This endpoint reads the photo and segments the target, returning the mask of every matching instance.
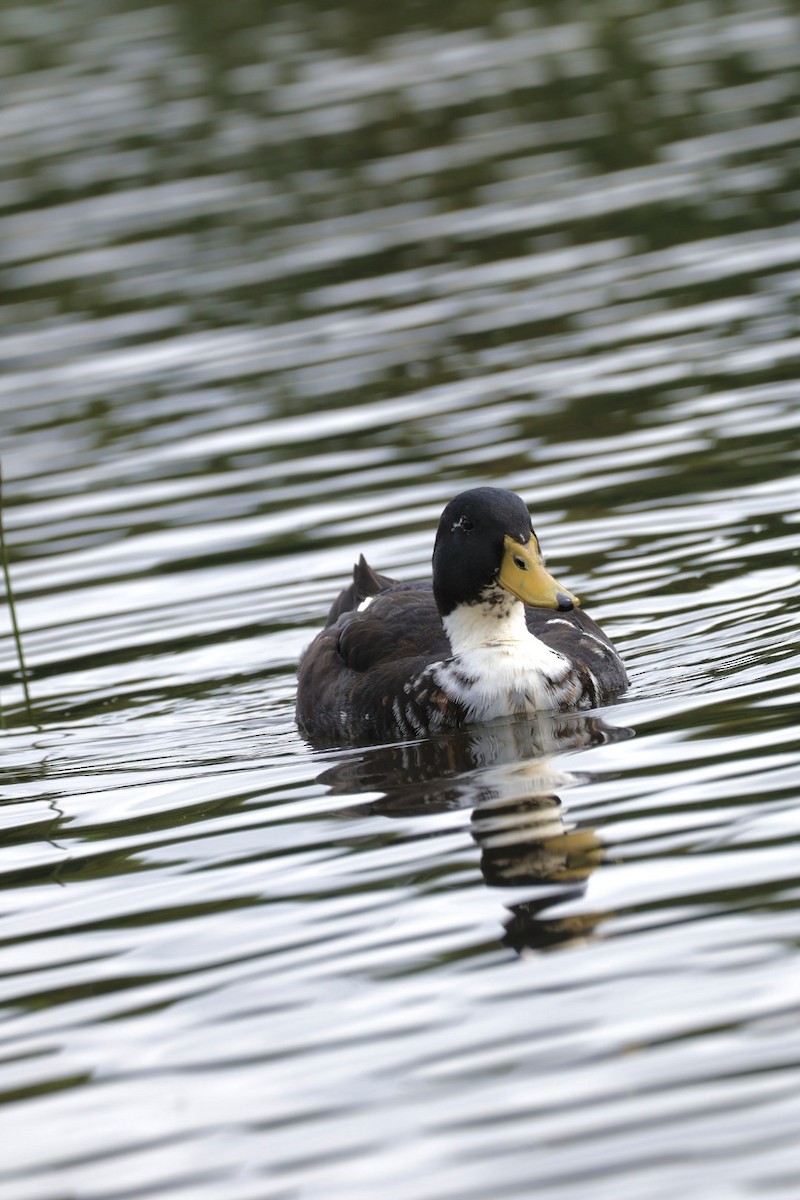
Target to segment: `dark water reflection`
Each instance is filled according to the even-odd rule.
[[[382,792],[380,797],[362,805],[357,810],[387,817],[419,816],[460,809],[470,810],[470,832],[480,850],[480,871],[488,886],[495,888],[530,888],[533,898],[511,904],[505,940],[519,951],[525,947],[541,949],[585,935],[597,920],[551,917],[547,911],[564,898],[575,898],[603,857],[603,846],[594,829],[577,827],[568,820],[560,793],[587,780],[559,766],[559,756],[571,750],[599,746],[628,739],[635,731],[580,714],[556,717],[544,714],[540,717],[446,734],[411,743],[377,747],[357,752],[323,771],[316,780],[334,795]]]
[[[0,641],[4,733],[0,813],[0,1193],[21,1200],[159,1195],[172,1200],[471,1198],[796,1197],[798,1169],[798,585],[800,581],[800,119],[797,111],[800,23],[792,5],[676,3],[369,5],[356,0],[266,6],[57,0],[0,9],[2,104],[0,401],[6,525],[31,677],[33,720],[24,709],[9,636]],[[624,702],[596,715],[497,727],[404,746],[316,752],[293,725],[294,666],[359,554],[401,579],[426,573],[439,510],[458,490],[485,482],[515,488],[529,502],[552,565],[621,647],[633,684]]]

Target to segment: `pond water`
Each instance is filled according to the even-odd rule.
[[[1,11],[3,320],[0,336],[5,525],[30,676],[31,712],[25,709],[10,636],[2,637],[3,751],[0,941],[0,1193],[14,1200],[311,1200],[739,1197],[798,1196],[800,1100],[800,615],[800,19],[790,3],[625,0],[517,5],[313,2],[276,6],[60,0]],[[295,665],[359,554],[401,579],[426,575],[438,512],[458,490],[484,482],[514,488],[528,501],[551,566],[619,645],[632,677],[628,695],[599,713],[517,722],[390,747],[309,748],[293,725]]]

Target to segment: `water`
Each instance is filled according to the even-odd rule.
[[[29,719],[4,636],[0,1081],[1,1193],[18,1200],[370,1198],[796,1197],[799,1173],[798,698],[800,165],[800,21],[787,3],[485,6],[216,6],[72,0],[0,13],[4,168],[0,196],[5,318],[0,339],[5,515],[34,703]],[[619,644],[633,679],[629,695],[603,712],[471,731],[404,746],[311,751],[293,727],[294,667],[358,554],[401,578],[426,574],[438,512],[458,489],[495,482],[524,494],[551,565]]]

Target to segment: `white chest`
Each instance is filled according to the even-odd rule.
[[[435,667],[437,684],[466,708],[471,719],[489,720],[522,712],[532,712],[557,706],[559,687],[571,666],[563,656],[548,647],[527,630],[522,603],[514,601],[506,605],[475,605],[458,609],[444,618],[444,626],[453,650],[453,656]]]

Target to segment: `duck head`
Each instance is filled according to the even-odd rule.
[[[507,593],[531,607],[568,611],[580,603],[577,597],[555,579],[547,570],[527,507],[520,497],[509,491],[491,487],[481,487],[460,493],[445,507],[440,520],[433,552],[433,591],[440,614],[443,618],[459,606],[483,603]]]

